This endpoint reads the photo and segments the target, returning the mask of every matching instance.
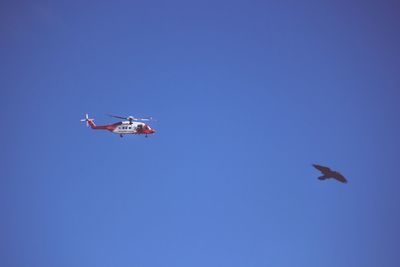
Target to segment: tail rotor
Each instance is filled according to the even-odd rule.
[[[82,122],[86,122],[86,126],[89,127],[89,119],[90,121],[88,114],[85,114],[85,119],[81,119],[80,121]]]

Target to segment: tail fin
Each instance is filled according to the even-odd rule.
[[[86,122],[86,126],[88,127],[90,126],[92,128],[96,128],[96,126],[94,122],[94,119],[90,119],[88,115],[89,114],[85,114],[85,118],[80,120],[82,121],[80,122]]]

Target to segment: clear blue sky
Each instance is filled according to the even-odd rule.
[[[381,266],[400,267],[399,171],[400,25],[398,1],[170,1],[3,1],[0,5],[0,106],[2,125],[1,137],[0,220],[0,267],[160,267],[218,267],[269,266],[292,267]],[[158,132],[147,139],[142,136],[119,137],[108,132],[92,131],[78,121],[88,112],[99,124],[115,122],[103,114],[154,116],[159,121],[151,124]],[[317,180],[319,173],[311,167],[312,162],[327,165],[349,177],[349,185]]]

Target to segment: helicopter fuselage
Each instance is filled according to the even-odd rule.
[[[87,122],[90,127],[95,130],[107,130],[113,133],[118,134],[122,137],[122,135],[129,134],[143,134],[147,136],[147,135],[155,133],[155,130],[153,129],[148,125],[142,122],[135,122],[125,121],[107,125],[97,125],[95,124],[93,119],[86,119]]]
[[[120,134],[152,134],[155,132],[151,127],[146,124],[142,122],[134,122],[124,121],[124,122],[113,124],[115,127],[112,131],[113,133]]]

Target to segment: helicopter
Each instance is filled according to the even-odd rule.
[[[148,125],[142,122],[145,121],[150,121],[154,119],[152,117],[142,118],[138,118],[131,116],[126,117],[107,114],[108,116],[119,119],[125,120],[127,121],[121,121],[116,123],[105,125],[97,125],[94,123],[94,119],[89,118],[89,114],[85,114],[85,118],[80,120],[82,122],[86,122],[87,127],[91,127],[92,129],[99,130],[107,130],[113,133],[118,134],[121,138],[127,134],[140,134],[145,135],[146,138],[150,134],[154,134],[155,130]]]

